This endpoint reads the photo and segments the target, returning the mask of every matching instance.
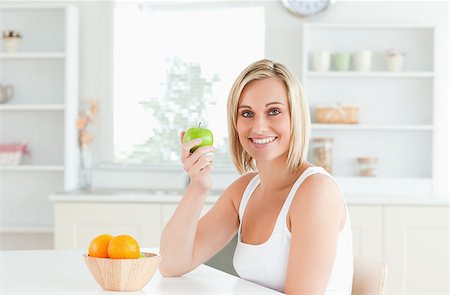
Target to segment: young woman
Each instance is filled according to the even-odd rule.
[[[349,217],[342,193],[332,176],[320,167],[316,167],[305,160],[308,148],[310,120],[308,106],[302,95],[300,83],[284,65],[267,60],[261,60],[250,65],[241,73],[232,86],[228,100],[228,123],[231,154],[235,165],[242,176],[228,187],[208,213],[200,219],[202,207],[212,184],[209,175],[214,159],[207,154],[214,151],[213,147],[201,147],[191,154],[190,149],[199,144],[202,140],[193,140],[182,145],[182,161],[185,170],[190,177],[190,183],[177,209],[163,232],[159,251],[164,257],[160,266],[162,276],[179,276],[192,270],[222,249],[237,233],[238,239],[233,261],[236,271],[240,277],[288,294],[351,294],[353,269],[352,237]]]

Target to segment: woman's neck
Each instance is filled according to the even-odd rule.
[[[269,162],[256,163],[260,180],[260,189],[265,192],[282,191],[286,190],[291,188],[293,184],[303,172],[304,170],[312,165],[306,162],[303,163],[300,168],[293,172],[288,167],[285,159],[280,158]]]

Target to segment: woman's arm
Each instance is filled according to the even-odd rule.
[[[336,184],[327,176],[318,174],[308,177],[300,187],[293,201],[289,212],[291,233],[291,244],[285,288],[286,294],[307,295],[324,294],[334,263],[339,233],[345,221],[345,206]]]
[[[163,257],[160,267],[160,271],[163,276],[176,276],[181,275],[187,272],[191,269],[193,248],[195,239],[197,225],[201,212],[206,194],[197,191],[195,187],[189,186],[182,199],[173,215],[165,227],[161,237],[160,248],[160,253]]]
[[[237,230],[239,222],[235,199],[243,194],[248,176],[242,177],[225,190],[216,203],[205,216],[199,219],[204,202],[210,189],[209,169],[210,165],[203,169],[198,167],[206,164],[199,163],[206,153],[210,152],[209,147],[202,147],[198,149],[191,155],[188,151],[198,143],[194,142],[183,144],[183,153],[182,160],[186,171],[190,177],[191,181],[185,193],[174,214],[166,226],[163,232],[160,245],[160,252],[163,257],[160,267],[160,271],[163,276],[177,276],[187,273],[211,257],[226,245],[233,237]]]
[[[222,194],[218,200],[210,210],[198,221],[203,203],[197,202],[192,198],[194,195],[187,191],[174,214],[164,230],[161,242],[161,254],[163,257],[160,267],[160,271],[163,276],[180,276],[190,271],[210,258],[223,248],[235,235],[239,226],[239,219],[238,210],[241,196],[252,175],[244,175],[228,187]]]

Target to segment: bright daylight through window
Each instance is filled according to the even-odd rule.
[[[180,6],[170,2],[147,2],[144,6],[125,4],[118,2],[114,12],[113,84],[113,161],[122,164],[165,165],[178,164],[180,151],[179,132],[200,123],[214,132],[216,148],[215,162],[218,166],[231,164],[228,149],[228,139],[226,115],[226,103],[229,90],[234,80],[243,68],[252,62],[264,57],[265,28],[264,9],[259,6],[250,6],[235,2],[235,8],[225,2],[213,2],[208,5],[199,3]]]

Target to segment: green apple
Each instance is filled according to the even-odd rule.
[[[213,136],[212,132],[208,129],[200,127],[201,123],[199,123],[199,126],[194,128],[189,128],[185,133],[183,139],[183,143],[185,143],[194,139],[200,138],[202,139],[202,143],[192,148],[190,151],[192,153],[198,148],[204,146],[212,146],[213,144]]]

